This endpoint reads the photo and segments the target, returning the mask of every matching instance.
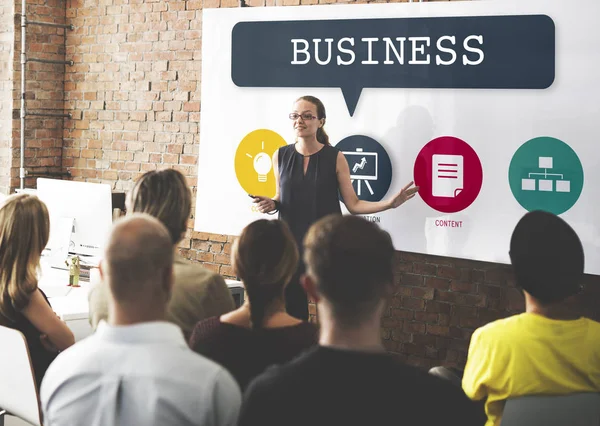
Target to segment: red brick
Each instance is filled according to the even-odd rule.
[[[451,291],[467,293],[475,293],[476,287],[475,285],[470,283],[466,282],[455,281],[453,280],[450,285],[450,289]]]
[[[441,290],[446,290],[448,289],[450,285],[450,281],[447,279],[438,278],[434,277],[426,277],[425,280],[425,287],[429,288],[433,288]]]
[[[436,313],[420,312],[415,312],[415,319],[416,321],[420,321],[426,323],[434,323],[434,324],[438,322],[438,314]]]
[[[230,256],[228,255],[222,254],[219,254],[215,255],[215,263],[224,264],[230,264]]]
[[[424,333],[425,331],[425,324],[423,323],[417,322],[413,322],[405,321],[404,324],[403,331],[406,333]]]
[[[394,271],[397,272],[412,272],[413,270],[413,264],[409,262],[403,262],[399,261],[401,262],[396,262],[394,265]]]
[[[405,333],[398,329],[394,329],[392,332],[392,340],[398,342],[406,342],[410,341],[411,336],[407,333]]]
[[[427,327],[427,334],[441,336],[450,336],[450,327],[427,324],[426,329]]]
[[[211,242],[210,247],[210,252],[215,253],[222,253],[223,244],[219,243],[215,243]]]
[[[428,300],[432,300],[434,297],[434,288],[414,287],[412,288],[411,289],[411,295],[414,297]]]
[[[407,297],[403,297],[402,300],[402,306],[407,309],[412,310],[423,310],[425,305],[425,304],[424,300],[420,299],[413,298]]]
[[[422,286],[424,281],[423,277],[419,275],[410,273],[402,273],[401,276],[400,281],[402,285],[409,286]]]
[[[451,310],[451,305],[446,303],[442,303],[437,301],[427,301],[425,311],[427,312],[440,313],[444,313],[449,314]]]
[[[478,315],[478,310],[476,307],[466,306],[453,305],[452,308],[452,315],[455,316],[466,318],[476,318]]]
[[[437,341],[438,337],[432,335],[422,334],[414,334],[412,337],[412,343],[414,343],[421,346],[430,346],[434,347],[438,346]]]
[[[412,292],[412,287],[398,286],[394,294],[396,296],[411,296]]]
[[[471,281],[474,283],[483,283],[485,280],[485,271],[479,270],[472,270],[471,273]]]
[[[480,307],[485,306],[486,300],[485,296],[479,295],[473,295],[463,294],[455,292],[447,292],[441,291],[437,293],[437,299],[447,302],[455,304],[465,305],[476,306]]]
[[[426,275],[432,276],[436,274],[436,269],[437,269],[436,265],[423,263],[414,263],[413,268],[413,272],[416,274],[423,275],[428,276]]]
[[[210,239],[211,241],[222,242],[227,242],[227,236],[225,235],[214,234],[210,234]]]
[[[485,274],[485,281],[493,283],[501,283],[505,282],[508,276],[507,271],[505,267],[496,267],[486,271]]]
[[[502,296],[502,288],[498,286],[494,286],[483,284],[479,284],[478,287],[478,293],[481,294],[488,296],[490,298],[496,299],[500,299]]]
[[[461,270],[453,267],[445,266],[442,265],[437,267],[437,276],[442,278],[459,279],[461,278]]]
[[[395,309],[391,309],[391,313],[394,318],[396,318],[409,319],[409,320],[414,318],[414,312],[410,310],[405,309],[401,309],[393,308]]]
[[[203,262],[213,262],[214,258],[214,254],[210,253],[202,252],[198,252],[196,255],[196,259]]]

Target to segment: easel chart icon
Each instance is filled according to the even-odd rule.
[[[374,192],[369,182],[378,180],[378,154],[375,152],[364,152],[362,148],[356,148],[355,152],[342,151],[348,161],[351,168],[351,183],[357,182],[357,194],[360,198],[362,192],[361,181],[364,181],[366,188],[372,196]]]

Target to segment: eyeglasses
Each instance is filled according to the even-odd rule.
[[[295,121],[299,118],[302,118],[303,121],[307,121],[318,118],[309,113],[298,114],[296,113],[290,113],[289,116],[290,119],[294,121]]]

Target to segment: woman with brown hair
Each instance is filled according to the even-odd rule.
[[[39,269],[41,254],[48,241],[50,228],[48,212],[44,203],[34,196],[26,194],[18,194],[7,197],[0,209],[0,325],[15,329],[21,332],[26,338],[38,388],[47,368],[59,352],[74,344],[74,336],[70,329],[54,313],[43,291],[39,289],[37,273]]]
[[[186,339],[190,337],[193,327],[200,320],[232,311],[235,307],[235,303],[223,277],[197,263],[191,262],[179,254],[178,245],[187,232],[192,202],[192,195],[186,180],[182,173],[174,169],[145,172],[136,182],[133,188],[128,194],[126,201],[127,214],[138,213],[146,213],[160,220],[170,233],[175,253],[173,268],[174,286],[168,306],[167,319],[180,327]],[[95,330],[99,322],[108,318],[108,310],[109,288],[105,282],[94,283],[89,295],[90,323]]]
[[[289,225],[301,253],[302,249],[303,239],[310,226],[319,219],[330,214],[341,214],[339,193],[346,207],[351,214],[371,214],[395,208],[414,197],[419,188],[411,182],[389,199],[376,202],[359,200],[352,185],[349,165],[343,153],[331,145],[324,127],[326,122],[326,112],[323,103],[315,96],[304,96],[297,99],[289,116],[292,121],[296,137],[296,143],[282,147],[274,154],[272,159],[276,185],[276,195],[272,198],[256,196],[254,201],[261,213],[272,213],[279,210],[279,218]],[[304,263],[300,261],[298,269],[286,291],[287,311],[298,318],[304,319],[308,318],[308,304],[307,297],[299,282],[300,277],[304,271]]]
[[[234,243],[232,254],[233,269],[243,282],[247,297],[243,305],[235,311],[199,322],[194,329],[189,343],[193,350],[213,360],[227,368],[237,381],[242,389],[256,376],[264,371],[268,366],[287,362],[317,342],[317,328],[312,324],[293,317],[286,312],[284,291],[297,267],[298,259],[298,251],[291,232],[284,222],[277,220],[259,220],[248,225]]]

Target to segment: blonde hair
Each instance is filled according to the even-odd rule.
[[[127,207],[128,213],[146,213],[156,218],[164,224],[170,233],[173,244],[177,244],[182,238],[187,229],[187,222],[190,216],[191,208],[191,192],[183,175],[175,169],[165,169],[158,171],[150,171],[141,176],[128,196],[127,201]]]
[[[234,271],[243,282],[249,299],[252,328],[261,328],[266,314],[266,310],[273,301],[283,296],[284,289],[291,279],[296,270],[299,257],[297,246],[289,228],[285,223],[279,220],[268,220],[262,219],[254,222],[244,228],[240,236],[234,243],[231,259]]]
[[[16,321],[16,314],[22,310],[28,305],[31,295],[37,288],[37,272],[42,252],[48,242],[50,229],[48,210],[44,203],[34,196],[27,194],[18,194],[7,197],[0,209],[0,320]]]

